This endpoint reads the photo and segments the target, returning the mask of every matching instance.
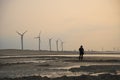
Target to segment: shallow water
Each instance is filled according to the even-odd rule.
[[[33,57],[43,57],[41,56],[48,57],[56,57],[54,56],[59,57],[77,57],[79,55],[74,54],[76,55],[28,55],[14,56],[0,56],[0,58],[20,58]],[[86,54],[83,56],[88,57],[120,57],[120,54]]]
[[[120,65],[120,63],[112,62],[106,63],[108,62],[103,63],[93,62],[80,62],[76,61],[76,58],[71,58],[74,57],[78,57],[78,55],[28,55],[26,56],[0,56],[0,62],[2,63],[0,67],[0,77],[14,77],[31,76],[41,76],[56,77],[65,76],[63,75],[72,76],[78,76],[84,74],[89,74],[89,72],[73,72],[69,71],[70,68],[74,68],[82,66],[99,65]],[[120,55],[103,55],[105,54],[101,55],[97,54],[93,55],[87,55],[89,54],[83,56],[88,57],[104,57],[102,58],[108,57],[106,58],[113,57],[115,59],[120,57]],[[74,62],[68,61],[67,63],[66,60],[70,60],[72,59]]]

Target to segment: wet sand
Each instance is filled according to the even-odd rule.
[[[118,75],[104,74],[100,74],[102,75],[96,76],[85,75],[77,76],[68,76],[70,77],[64,76],[55,78],[51,78],[38,76],[31,76],[27,77],[15,78],[1,78],[1,80],[119,80],[120,78],[120,76]]]
[[[84,57],[84,59],[83,61],[79,61],[78,58],[78,53],[76,52],[56,52],[40,51],[42,52],[36,51],[29,51],[11,50],[0,50],[0,80],[39,80],[78,80],[82,79],[87,80],[97,80],[95,79],[102,80],[119,80],[120,78],[120,55],[119,53],[115,53],[116,56],[104,56],[106,57],[100,56],[87,56],[87,53]],[[115,54],[110,52],[108,55],[111,54]],[[91,55],[97,54],[95,53],[93,54],[88,54]],[[105,54],[101,53],[102,55],[107,55]],[[21,57],[21,56],[25,56],[26,57]],[[54,55],[54,56],[50,56],[50,55]],[[61,56],[59,55],[63,55],[64,56]],[[58,56],[55,56],[56,54]],[[10,57],[5,57],[8,56]],[[105,77],[107,78],[104,78]],[[102,79],[103,78],[105,79]]]

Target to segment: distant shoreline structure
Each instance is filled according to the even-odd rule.
[[[64,51],[60,51],[52,50],[53,51],[46,50],[42,50],[38,51],[40,50],[36,50],[24,49],[25,50],[17,49],[0,49],[0,53],[2,51],[21,51],[26,52],[24,51],[37,52],[52,52],[50,53],[54,52],[58,52],[57,53],[61,52],[66,53],[66,52],[69,53],[77,53],[78,55],[78,51],[66,51],[68,50]],[[85,51],[85,54],[95,54],[93,53],[98,54],[103,54],[104,53],[111,54],[115,53],[113,54],[120,54],[120,51]]]

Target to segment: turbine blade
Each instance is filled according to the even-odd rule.
[[[36,38],[41,38],[39,37],[33,37]]]
[[[17,35],[23,35],[17,31],[15,32],[19,34]]]
[[[24,35],[27,31],[26,31],[22,34]]]

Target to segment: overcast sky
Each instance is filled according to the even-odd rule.
[[[56,50],[55,46],[55,42],[58,38],[64,41],[64,49],[67,50],[78,50],[78,49],[81,44],[84,46],[85,50],[101,50],[102,48],[105,50],[113,50],[113,48],[119,49],[120,51],[120,1],[118,0],[0,0],[0,49],[20,49],[20,36],[15,31],[24,32],[25,30],[29,31],[24,35],[24,48],[27,49],[38,49],[38,40],[33,38],[37,36],[39,32],[42,31],[41,36],[41,49],[49,49],[48,44],[48,38],[49,38],[53,37],[52,44],[52,50]],[[61,49],[60,44],[60,40],[59,43],[59,49]]]

